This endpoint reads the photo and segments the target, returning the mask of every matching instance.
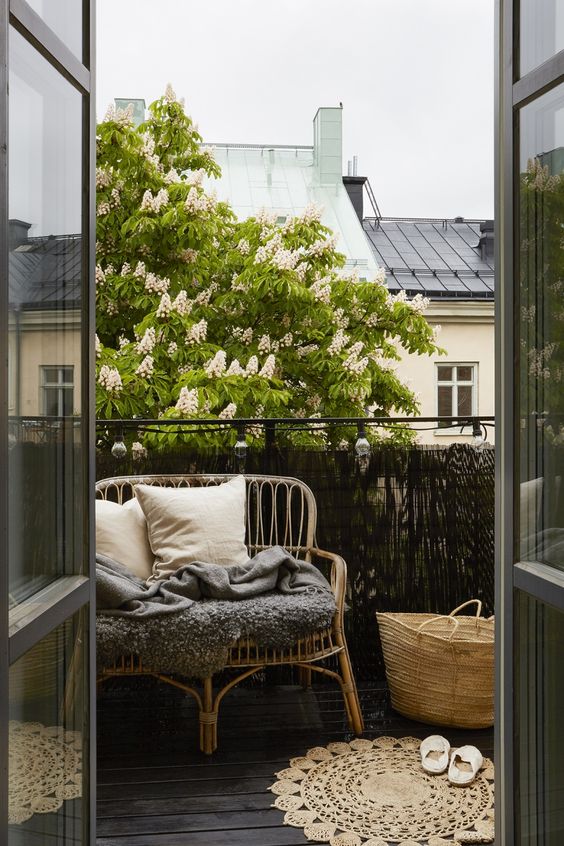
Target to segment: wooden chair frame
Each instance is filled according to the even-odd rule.
[[[295,556],[310,561],[320,560],[330,563],[330,581],[336,603],[336,609],[331,626],[300,639],[289,648],[280,650],[264,647],[247,638],[238,639],[230,648],[226,668],[239,668],[243,671],[214,693],[213,677],[204,678],[200,690],[171,675],[160,673],[144,666],[139,657],[134,655],[123,656],[112,666],[98,667],[97,682],[114,676],[131,675],[148,675],[174,686],[193,696],[199,708],[200,746],[203,753],[210,754],[217,748],[217,723],[219,706],[225,694],[241,681],[266,667],[290,664],[300,668],[300,680],[305,687],[310,685],[312,671],[334,678],[340,685],[350,728],[358,735],[364,731],[363,719],[343,627],[347,571],[344,559],[340,556],[317,548],[314,542],[317,518],[317,509],[312,490],[301,481],[290,477],[246,475],[247,495],[246,524],[246,542],[250,555],[274,545],[281,545]],[[96,485],[96,498],[110,499],[121,504],[134,496],[134,486],[140,484],[179,487],[217,485],[230,479],[233,475],[185,474],[177,475],[126,476],[101,480]],[[337,656],[338,671],[329,669],[317,663],[331,656]]]

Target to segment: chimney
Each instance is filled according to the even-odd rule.
[[[342,176],[342,180],[355,211],[360,221],[363,222],[363,206],[364,186],[368,177],[353,175]]]
[[[27,243],[29,230],[32,224],[26,222],[18,219],[9,219],[9,251],[15,250],[20,245]]]
[[[318,109],[313,122],[314,136],[314,165],[318,184],[324,186],[338,186],[342,178],[342,109],[338,107],[326,107]]]
[[[482,260],[493,259],[494,255],[494,220],[487,220],[479,224],[481,234],[478,246],[480,250]]]
[[[114,102],[116,109],[126,110],[127,108],[131,106],[133,111],[132,117],[134,126],[137,127],[145,121],[145,111],[146,107],[145,100],[132,98],[133,99],[115,98]]]

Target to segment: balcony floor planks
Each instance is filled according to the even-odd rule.
[[[271,807],[274,797],[268,790],[276,771],[286,766],[290,757],[302,754],[311,746],[351,737],[344,719],[342,701],[338,690],[323,686],[306,691],[294,686],[235,689],[223,703],[219,723],[219,751],[212,756],[203,756],[197,748],[197,713],[192,701],[175,690],[146,679],[112,680],[100,693],[98,703],[98,846],[303,846],[308,843],[301,830],[282,825],[283,813]],[[474,743],[489,757],[493,753],[493,731],[487,731],[436,730],[402,718],[391,710],[384,685],[375,684],[360,691],[368,738],[384,734],[421,737],[441,731],[456,745]]]

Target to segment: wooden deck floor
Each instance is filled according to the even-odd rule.
[[[305,691],[295,686],[236,689],[224,700],[220,717],[219,751],[209,758],[197,751],[195,707],[190,699],[174,689],[147,679],[110,681],[100,694],[98,705],[98,816],[97,829],[99,846],[302,846],[308,843],[301,830],[282,825],[283,813],[270,807],[274,797],[266,788],[275,781],[273,773],[286,766],[290,757],[302,754],[311,746],[352,737],[346,727],[340,693],[332,688],[320,687]],[[423,737],[437,731],[401,718],[390,709],[387,690],[377,685],[360,690],[368,738],[383,735]],[[488,756],[493,755],[493,731],[443,731],[453,744],[474,743]]]

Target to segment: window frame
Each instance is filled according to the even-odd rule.
[[[475,417],[479,415],[478,407],[479,365],[478,361],[457,361],[436,361],[434,375],[434,399],[437,418],[439,414],[439,386],[455,388],[451,396],[451,412],[449,416],[460,417],[458,410],[458,386],[472,386],[471,412],[466,417]],[[465,380],[439,380],[439,367],[472,367],[472,383]],[[468,426],[439,425],[434,431],[434,435],[439,437],[450,436],[463,436],[472,434]],[[454,410],[455,402],[456,395],[456,410]]]
[[[74,365],[40,364],[40,390],[41,394],[39,408],[40,406],[42,416],[54,416],[48,414],[46,403],[46,389],[57,389],[57,406],[58,410],[55,416],[58,417],[70,416],[64,414],[64,405],[63,398],[65,389],[71,391],[72,401],[71,405],[74,410],[74,390],[75,386],[74,377]],[[46,371],[56,369],[58,377],[57,382],[51,382],[46,380]],[[64,369],[72,371],[72,382],[66,382],[62,377]]]

